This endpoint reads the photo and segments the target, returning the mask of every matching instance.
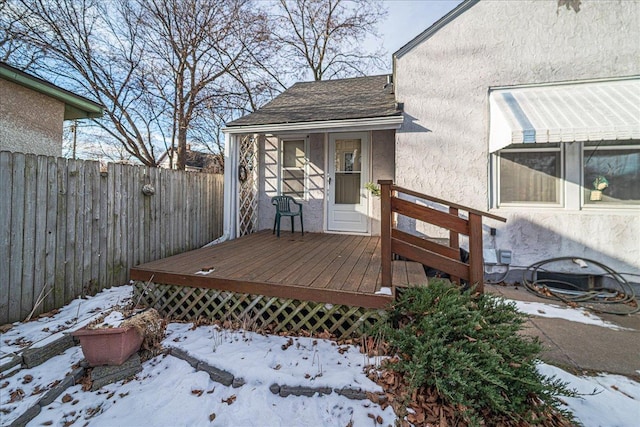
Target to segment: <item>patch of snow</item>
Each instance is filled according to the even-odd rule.
[[[392,295],[392,291],[391,288],[387,287],[381,287],[380,290],[376,291],[375,294],[378,295]]]
[[[117,311],[113,311],[107,315],[100,324],[96,325],[95,328],[112,328],[119,327],[123,320],[124,316],[121,312]]]
[[[384,425],[393,424],[395,415],[390,407],[385,410],[367,400],[361,401],[351,400],[334,394],[309,398],[292,396],[282,398],[270,392],[268,385],[246,384],[239,388],[226,387],[211,380],[205,372],[195,370],[186,362],[171,356],[160,356],[144,363],[144,369],[133,381],[108,385],[95,392],[83,392],[79,386],[70,387],[67,392],[72,398],[70,402],[62,403],[62,396],[45,408],[29,425],[38,426],[50,421],[57,425],[76,420],[80,426],[89,421],[91,426],[138,425],[167,426],[209,426],[213,417],[215,426],[345,426],[352,420],[354,426],[370,426],[372,421],[368,414],[383,417]]]
[[[552,304],[511,300],[506,299],[505,301],[514,303],[519,311],[532,316],[552,318],[558,318],[570,321],[593,325],[607,328],[615,330],[629,330],[629,328],[625,328],[606,321],[594,314],[582,308],[565,307]]]
[[[617,375],[599,375],[591,377],[585,376],[575,376],[559,368],[542,363],[538,365],[538,371],[547,376],[554,376],[567,383],[569,388],[577,390],[583,396],[574,398],[563,397],[562,400],[566,402],[566,409],[570,410],[579,421],[586,427],[628,427],[637,426],[640,418],[640,384],[626,377]]]
[[[52,335],[58,332],[71,332],[89,323],[113,307],[126,304],[131,298],[133,290],[132,286],[120,286],[103,290],[95,296],[83,299],[78,297],[51,317],[44,317],[25,323],[14,323],[14,327],[5,333],[0,334],[0,356],[8,354],[19,354],[21,350],[29,345],[37,347],[56,339]]]
[[[37,403],[40,398],[58,381],[63,380],[67,374],[71,372],[71,366],[83,360],[83,355],[80,347],[72,347],[60,355],[53,357],[42,364],[31,369],[25,368],[10,377],[0,380],[0,425],[4,426],[9,424],[21,415],[29,408]]]
[[[166,338],[162,345],[169,347],[177,347],[200,360],[246,380],[248,384],[269,386],[274,383],[292,386],[323,387],[341,388],[345,387],[360,388],[367,391],[382,391],[381,387],[367,378],[364,372],[365,366],[373,364],[374,360],[359,352],[358,348],[350,345],[340,346],[329,340],[299,337],[284,337],[272,335],[264,336],[253,332],[223,330],[215,326],[204,326],[193,329],[192,324],[174,324],[168,325]]]

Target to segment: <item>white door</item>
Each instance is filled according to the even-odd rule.
[[[368,201],[368,195],[365,185],[369,179],[369,141],[367,133],[342,133],[338,134],[330,134],[329,143],[329,159],[327,184],[327,225],[329,231],[353,232],[364,233],[369,232]]]

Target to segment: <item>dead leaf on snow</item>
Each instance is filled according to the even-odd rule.
[[[194,389],[196,390],[192,390],[191,393],[198,396],[199,398],[204,392],[204,390],[198,389]]]
[[[61,401],[64,403],[67,403],[73,401],[72,395],[66,394],[62,397]]]
[[[22,400],[24,398],[25,394],[23,390],[22,389],[18,389],[13,391],[10,393],[10,399],[9,403],[11,403]]]
[[[222,399],[222,403],[227,403],[229,405],[233,404],[237,398],[236,395],[233,395],[226,399]]]
[[[211,413],[209,416],[210,423],[211,422],[213,422],[215,420],[216,416],[216,414],[215,413]]]

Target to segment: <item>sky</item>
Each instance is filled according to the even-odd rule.
[[[352,400],[334,393],[324,395],[279,397],[270,390],[271,384],[333,388],[356,387],[375,393],[382,389],[365,375],[365,365],[379,365],[381,359],[365,357],[356,345],[340,345],[324,339],[265,335],[239,330],[228,330],[206,325],[197,327],[187,323],[170,323],[162,346],[176,348],[194,358],[244,379],[246,384],[236,388],[213,382],[208,374],[171,355],[159,356],[143,363],[143,370],[130,381],[123,381],[108,385],[97,391],[82,391],[82,385],[71,386],[36,416],[27,426],[53,425],[96,426],[269,426],[371,426],[378,416],[384,425],[394,425],[395,415],[391,407],[384,408],[367,400]],[[636,425],[640,414],[640,384],[623,376],[602,374],[579,377],[542,362],[537,369],[548,377],[554,375],[582,394],[579,398],[564,398],[567,407],[586,427],[609,426],[631,427]],[[63,334],[79,328],[114,307],[125,305],[131,298],[132,286],[123,286],[105,290],[94,297],[74,300],[51,317],[14,325],[12,329],[0,335],[0,362],[8,354],[21,352],[21,344],[40,346]],[[74,347],[34,368],[24,368],[5,378],[0,385],[0,426],[7,426],[30,407],[83,357],[80,347]],[[535,315],[611,327],[594,314],[588,320],[582,311],[543,303],[530,303],[527,310]]]
[[[388,11],[388,15],[386,21],[380,26],[379,30],[382,35],[384,46],[390,55],[425,30],[435,22],[458,5],[462,1],[458,0],[385,0]]]
[[[389,68],[387,72],[391,72],[391,58],[392,54],[425,30],[435,22],[454,8],[462,1],[460,0],[384,0],[388,13],[386,20],[379,24],[378,32],[380,33],[382,39],[383,47],[387,52],[388,58],[387,62]],[[377,41],[372,39],[365,41],[365,47],[376,47]]]

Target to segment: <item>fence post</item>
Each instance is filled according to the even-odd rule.
[[[391,187],[394,181],[388,180],[379,180],[378,183],[381,188],[381,252],[382,286],[391,288],[392,293],[395,297],[395,289],[392,282],[392,259],[391,242],[392,220],[391,197]]]
[[[483,253],[482,226],[482,218],[480,215],[469,212],[469,256],[470,282],[471,286],[476,285],[476,291],[480,293],[484,293],[484,276]]]

